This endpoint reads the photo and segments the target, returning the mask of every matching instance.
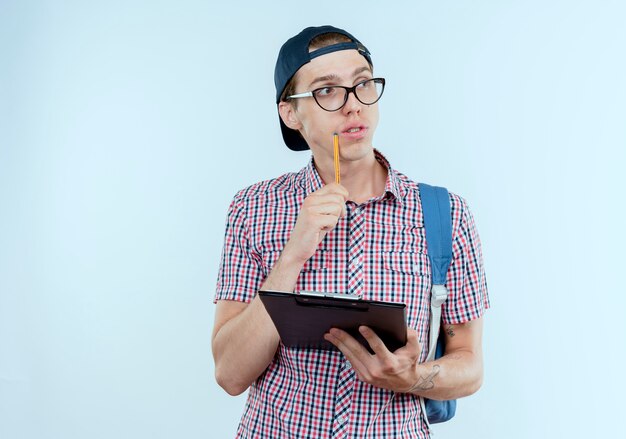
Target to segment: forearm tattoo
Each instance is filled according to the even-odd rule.
[[[445,329],[445,331],[450,338],[454,337],[455,336],[455,332],[454,331],[453,326],[446,326]]]
[[[431,372],[425,377],[421,376],[418,380],[409,391],[410,392],[416,390],[422,391],[429,390],[433,389],[435,387],[434,378],[439,374],[440,370],[440,365],[433,365]]]

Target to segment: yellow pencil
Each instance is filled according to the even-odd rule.
[[[339,153],[339,143],[338,134],[334,133],[333,137],[334,155],[335,178],[336,183],[340,184],[340,174]]]

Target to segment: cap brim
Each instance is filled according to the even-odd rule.
[[[288,148],[294,151],[302,151],[310,149],[308,145],[304,139],[298,131],[288,128],[283,122],[279,114],[279,120],[282,134],[284,141]]]

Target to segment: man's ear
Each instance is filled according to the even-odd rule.
[[[287,102],[281,101],[278,106],[278,110],[281,118],[284,124],[289,128],[295,130],[299,130],[302,126],[302,125],[291,102]]]

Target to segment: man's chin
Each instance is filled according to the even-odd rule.
[[[371,154],[373,154],[373,146],[371,142],[354,142],[340,147],[340,155],[342,159],[347,160],[358,160]]]

